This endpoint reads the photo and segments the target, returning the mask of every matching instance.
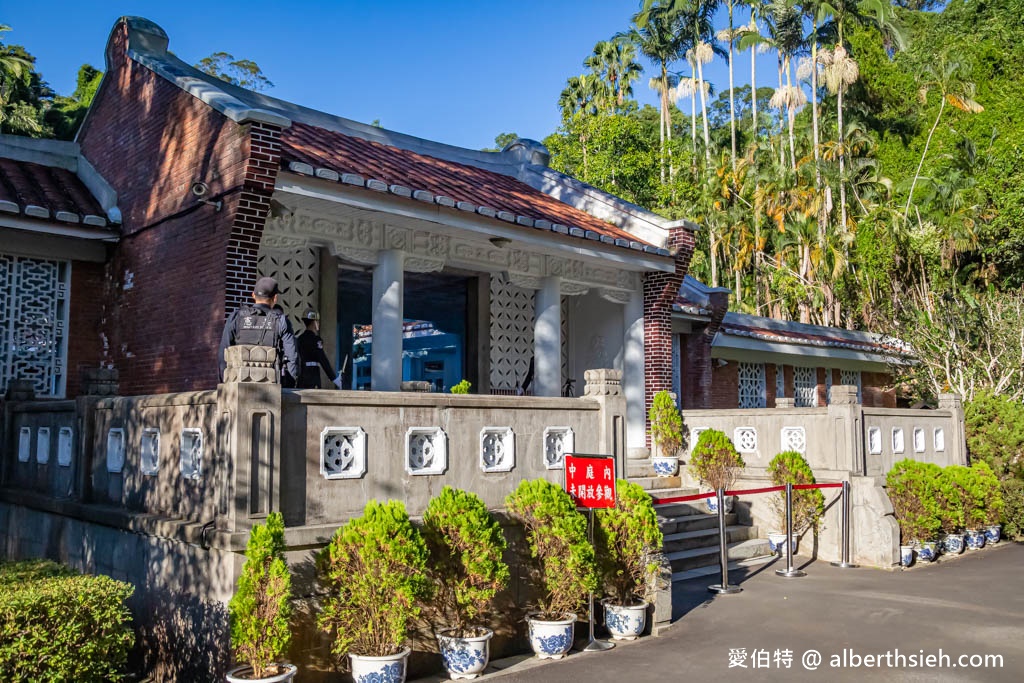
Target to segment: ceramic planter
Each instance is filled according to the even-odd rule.
[[[374,657],[349,654],[353,683],[404,683],[406,678],[407,660],[411,650],[407,647],[397,654],[381,657]]]
[[[921,542],[917,551],[917,555],[920,560],[928,562],[932,562],[937,559],[938,553],[937,544],[934,542]]]
[[[489,629],[484,629],[484,635],[463,638],[452,635],[453,629],[441,629],[436,635],[443,661],[451,679],[470,679],[478,677],[486,668],[489,660],[489,642],[493,635],[493,631]]]
[[[576,614],[567,614],[562,620],[552,621],[541,620],[537,614],[531,614],[527,616],[530,645],[539,659],[559,659],[565,656],[571,648],[573,643],[574,625],[576,618]]]
[[[911,567],[914,563],[914,550],[913,546],[905,545],[900,545],[900,564],[904,567]]]
[[[785,556],[785,545],[787,534],[784,532],[773,532],[768,533],[768,539],[771,552],[783,557]],[[794,536],[791,542],[791,551],[793,555],[796,555],[798,544],[798,538]]]
[[[227,683],[286,683],[293,680],[297,672],[297,666],[289,664],[278,665],[286,671],[271,677],[261,678],[254,678],[252,675],[252,666],[246,665],[237,667],[229,671],[226,676]]]
[[[943,549],[946,554],[959,554],[963,552],[965,547],[965,543],[964,534],[946,534],[943,540]]]
[[[647,603],[642,602],[631,605],[617,605],[605,599],[604,603],[605,613],[605,623],[613,640],[635,640],[642,634],[646,625]]]
[[[999,542],[1001,539],[1001,525],[997,524],[986,527],[985,534],[986,542],[994,544]]]
[[[654,471],[658,477],[667,477],[676,476],[678,469],[678,458],[673,456],[653,456],[651,460]]]
[[[986,535],[983,530],[972,529],[968,529],[966,541],[968,549],[973,550],[982,549],[985,545]]]
[[[717,514],[718,510],[718,505],[717,496],[712,496],[705,499],[708,512],[712,514]],[[725,508],[725,513],[727,514],[732,512],[733,506],[733,496],[724,496]]]

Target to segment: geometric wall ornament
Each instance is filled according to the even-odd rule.
[[[898,427],[894,427],[892,430],[892,447],[893,453],[899,454],[904,452],[905,448],[904,441],[904,432],[902,428]]]
[[[69,427],[60,427],[58,435],[58,452],[57,461],[59,466],[64,467],[70,467],[73,456],[73,429]]]
[[[515,436],[511,427],[484,427],[480,434],[480,465],[483,472],[487,473],[511,471],[515,465]]]
[[[547,427],[543,433],[544,453],[544,464],[547,469],[562,469],[564,465],[564,453],[574,453],[574,433],[571,427],[566,426],[562,427]]]
[[[798,366],[794,368],[794,387],[795,405],[798,407],[811,407],[815,406],[817,402],[816,391],[816,368]]]
[[[160,430],[157,428],[145,428],[142,433],[140,448],[140,468],[143,475],[154,476],[158,474],[159,468],[160,440]]]
[[[411,427],[407,430],[405,445],[405,467],[408,474],[413,475],[432,475],[443,474],[447,467],[447,436],[441,427]]]
[[[868,428],[868,436],[869,454],[882,454],[882,440],[880,427],[873,426]]]
[[[858,404],[862,402],[861,370],[841,370],[840,382],[842,385],[853,386],[857,386],[857,396]]]
[[[280,283],[281,291],[280,298],[286,314],[290,320],[297,320],[306,309],[318,310],[319,302],[319,249],[304,246],[285,249],[268,248],[266,244],[262,243],[257,258],[257,272],[262,276],[272,277]]]
[[[925,433],[923,428],[915,427],[913,430],[913,445],[915,453],[924,453],[926,448],[925,441]]]
[[[944,430],[941,428],[935,428],[933,433],[934,447],[935,452],[944,452]]]
[[[738,407],[746,409],[751,408],[766,408],[765,381],[765,367],[763,363],[755,363],[739,362],[738,367]]]
[[[755,428],[751,427],[737,427],[734,431],[734,443],[737,450],[741,453],[754,453],[757,449],[757,433]]]
[[[106,445],[106,468],[109,473],[118,473],[122,471],[125,463],[125,454],[124,431],[122,428],[113,428],[108,430]]]
[[[358,427],[327,427],[321,432],[320,473],[326,479],[349,479],[362,477],[366,471],[367,444],[365,431]]]
[[[40,427],[37,432],[36,451],[36,461],[40,464],[47,464],[49,459],[50,445],[50,431],[49,427]]]
[[[795,451],[805,455],[806,451],[806,435],[804,426],[799,426],[795,427],[783,427],[781,430],[781,445],[782,451]]]
[[[32,437],[32,431],[30,427],[21,427],[19,432],[18,462],[28,462],[30,459],[30,453]]]
[[[185,428],[181,430],[180,447],[180,473],[184,478],[196,480],[200,479],[202,475],[203,447],[203,435],[200,428]]]
[[[523,382],[527,374],[534,347],[534,292],[517,287],[510,282],[504,273],[490,276],[490,387],[496,390],[514,390]]]

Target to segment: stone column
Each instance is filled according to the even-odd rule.
[[[338,275],[337,259],[332,255],[327,248],[319,248],[319,310],[321,326],[320,333],[326,353],[337,373],[341,371],[341,365],[348,350],[342,350],[340,356],[337,355],[338,342],[337,337],[337,309]],[[296,332],[301,334],[301,329]],[[334,376],[328,379],[333,380]]]
[[[535,396],[557,397],[561,395],[561,278],[557,276],[547,276],[542,279],[541,287],[535,295],[534,370],[533,386]]]
[[[959,394],[951,393],[939,393],[938,398],[938,409],[943,410],[949,410],[952,415],[949,438],[946,446],[950,464],[968,465],[966,438],[965,421],[962,398]]]
[[[600,403],[602,410],[598,439],[598,453],[615,456],[616,461],[617,477],[626,478],[625,446],[626,418],[626,404],[621,385],[622,372],[614,369],[591,369],[584,372],[585,381],[584,396],[596,400]]]
[[[378,265],[374,268],[372,287],[372,318],[373,332],[371,354],[371,388],[376,391],[399,391],[402,379],[403,315],[404,301],[404,253],[398,250],[384,250],[379,253]]]
[[[622,378],[622,387],[626,403],[626,436],[627,458],[646,458],[648,454],[645,435],[644,340],[643,295],[642,291],[633,291],[624,307],[624,356]]]
[[[855,386],[837,385],[831,388],[827,410],[832,431],[832,441],[835,445],[835,459],[830,468],[860,474],[865,473],[866,467],[863,454],[863,446],[861,408],[857,401],[857,390]]]

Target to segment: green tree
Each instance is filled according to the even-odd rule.
[[[274,87],[273,83],[265,76],[262,70],[256,62],[246,59],[236,59],[230,53],[218,51],[202,59],[193,66],[199,70],[236,86],[259,92]]]

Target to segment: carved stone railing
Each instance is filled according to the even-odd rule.
[[[277,369],[277,350],[272,347],[249,345],[238,345],[225,348],[225,357],[226,365],[224,383],[245,382],[279,384],[279,373]]]

